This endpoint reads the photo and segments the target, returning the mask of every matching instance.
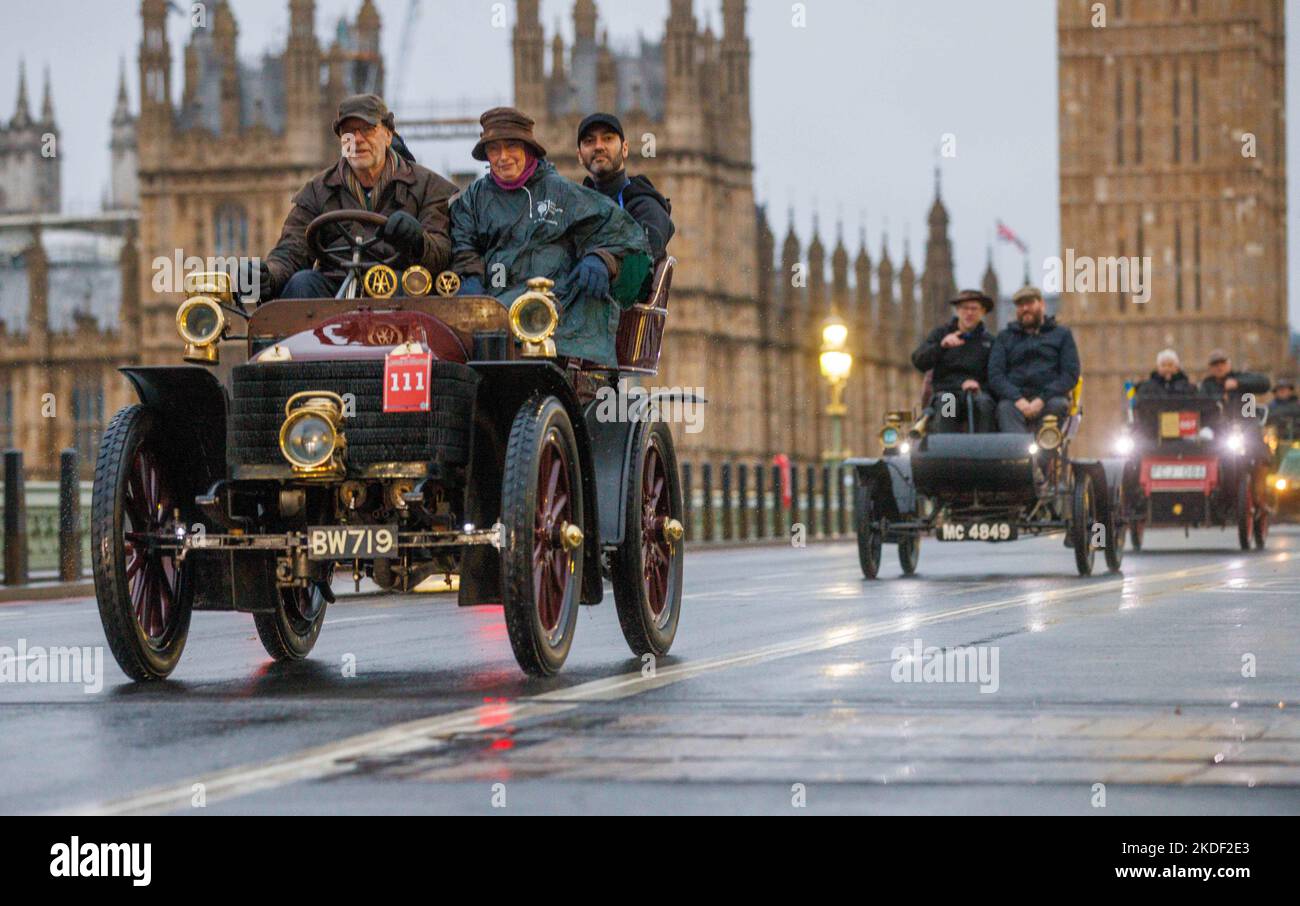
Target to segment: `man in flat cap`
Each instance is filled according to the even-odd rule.
[[[489,173],[471,184],[451,205],[451,230],[455,270],[462,279],[462,294],[490,294],[507,306],[526,289],[526,280],[543,276],[556,282],[554,291],[563,311],[554,337],[558,354],[600,365],[616,366],[615,340],[620,308],[632,306],[651,268],[647,236],[630,215],[594,191],[566,180],[546,158],[547,151],[533,135],[534,120],[514,108],[493,108],[481,115],[482,134],[472,153],[476,160],[489,162]]]
[[[1288,377],[1283,377],[1277,381],[1269,407],[1269,423],[1276,426],[1280,437],[1284,439],[1300,439],[1300,400],[1296,397],[1295,379]]]
[[[665,257],[667,244],[676,231],[671,218],[671,202],[662,195],[645,175],[629,177],[626,170],[629,149],[621,122],[616,116],[606,113],[594,113],[584,118],[579,127],[577,137],[578,160],[589,175],[583,182],[584,186],[594,189],[609,198],[627,211],[646,232],[653,260],[658,261]]]
[[[277,245],[260,263],[260,270],[250,264],[241,275],[241,289],[246,295],[255,282],[261,301],[273,298],[329,298],[337,293],[344,275],[314,268],[314,256],[305,238],[305,227],[320,214],[340,210],[362,210],[386,215],[387,221],[380,229],[380,252],[397,251],[399,268],[420,265],[436,275],[450,266],[451,252],[448,205],[457,188],[451,182],[397,153],[393,148],[395,120],[382,99],[372,94],[350,96],[342,101],[332,128],[340,140],[341,159],[316,176],[297,194]]]
[[[1014,295],[1016,317],[1014,322],[996,338],[989,360],[989,383],[998,400],[997,417],[999,431],[1006,433],[1031,433],[1044,415],[1052,414],[1063,420],[1069,413],[1071,393],[1080,378],[1081,367],[1076,345],[1071,331],[1047,314],[1042,290],[1027,285]]]
[[[978,290],[964,290],[951,301],[955,314],[949,322],[934,329],[912,354],[912,363],[920,372],[931,372],[931,424],[936,434],[958,431],[971,420],[977,433],[993,431],[995,403],[987,388],[988,363],[995,336],[985,329],[983,320],[993,307],[993,300]],[[967,411],[968,397],[972,411]]]
[[[1271,385],[1269,377],[1263,373],[1239,372],[1234,369],[1230,358],[1225,351],[1218,349],[1211,352],[1208,361],[1208,374],[1200,385],[1200,394],[1222,400],[1227,406],[1231,417],[1241,417],[1246,409],[1245,395],[1249,394],[1259,403],[1261,395],[1269,392]]]

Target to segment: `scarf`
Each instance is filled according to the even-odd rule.
[[[385,164],[368,196],[355,171],[345,158],[340,160],[339,166],[344,183],[365,211],[374,211],[384,190],[395,175],[398,164],[398,158],[390,148],[387,154]]]
[[[498,187],[507,191],[512,191],[523,187],[536,171],[539,165],[539,160],[530,152],[526,152],[526,166],[523,172],[516,180],[507,182],[496,176],[495,172],[490,172],[491,177]]]

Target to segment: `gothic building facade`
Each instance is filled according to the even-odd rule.
[[[1061,315],[1075,332],[1084,366],[1088,412],[1083,437],[1095,451],[1120,426],[1124,410],[1123,383],[1150,372],[1159,349],[1177,349],[1189,374],[1200,377],[1211,349],[1225,348],[1237,367],[1277,373],[1288,369],[1284,67],[1284,3],[1280,0],[1128,0],[1106,4],[1104,27],[1098,25],[1096,7],[1087,0],[1058,0],[1062,257],[1097,260],[1118,257],[1149,259],[1149,301],[1137,303],[1133,286],[1067,284],[1062,288]]]

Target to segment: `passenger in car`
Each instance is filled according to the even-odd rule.
[[[958,431],[973,420],[975,430],[981,433],[993,431],[995,403],[987,389],[988,363],[995,336],[984,327],[983,319],[993,308],[993,300],[978,290],[965,290],[950,302],[956,315],[947,323],[935,328],[911,355],[912,364],[921,372],[931,372],[932,395],[929,407],[934,433],[948,433]],[[968,398],[973,411],[968,413]]]
[[[998,401],[997,416],[999,431],[1006,433],[1030,433],[1044,415],[1051,414],[1063,420],[1070,412],[1070,395],[1079,380],[1081,367],[1076,345],[1071,330],[1047,315],[1042,290],[1027,285],[1013,296],[1017,319],[996,338],[989,362],[989,382]]]
[[[651,267],[650,251],[644,231],[627,212],[611,204],[598,193],[563,178],[546,158],[547,151],[533,135],[534,120],[514,108],[494,108],[481,116],[482,134],[472,153],[475,158],[489,163],[489,173],[471,184],[450,206],[454,269],[462,279],[462,294],[490,294],[507,306],[525,290],[528,279],[544,277],[552,280],[562,314],[554,337],[558,354],[606,366],[617,366],[615,342],[620,309],[634,304]]]
[[[1163,398],[1197,395],[1197,389],[1182,370],[1178,354],[1173,349],[1165,349],[1158,353],[1156,361],[1156,368],[1147,379],[1139,384],[1136,390],[1136,396],[1140,399]]]

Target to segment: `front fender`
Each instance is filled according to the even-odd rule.
[[[225,389],[215,375],[206,368],[198,366],[130,366],[119,369],[132,384],[141,403],[156,412],[165,428],[160,439],[171,461],[181,464],[181,476],[197,495],[225,476],[228,398]]]
[[[873,499],[887,518],[895,520],[917,515],[919,501],[912,475],[910,458],[900,457],[858,458],[845,460],[845,465],[853,469],[855,488],[860,489],[869,487],[873,488]],[[860,519],[860,495],[855,492],[855,525]]]
[[[591,446],[599,494],[599,522],[601,543],[607,547],[622,544],[626,519],[626,487],[631,478],[640,437],[644,429],[658,420],[665,407],[704,405],[708,400],[691,392],[679,390],[640,394],[633,392],[636,388],[615,392],[615,388],[602,388],[595,400],[588,404],[585,416],[587,430],[591,438]]]

